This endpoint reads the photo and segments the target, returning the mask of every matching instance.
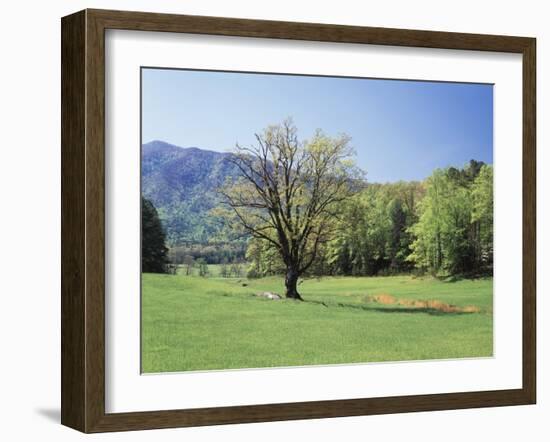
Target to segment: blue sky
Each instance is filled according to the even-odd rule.
[[[184,147],[192,146],[219,151],[230,151],[237,142],[244,144],[254,143],[254,134],[268,125],[278,123],[290,116],[294,119],[300,139],[309,139],[317,127],[329,135],[346,133],[352,137],[352,144],[356,151],[358,165],[367,171],[367,179],[372,182],[425,179],[436,167],[461,166],[473,159],[493,163],[493,85],[305,76],[194,71],[143,68],[142,73],[142,141],[160,140]]]

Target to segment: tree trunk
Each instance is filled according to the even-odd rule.
[[[299,294],[297,290],[298,272],[292,268],[288,268],[285,279],[286,293],[286,298],[298,300],[302,301],[303,300]]]
[[[437,254],[436,269],[438,272],[441,268],[443,260],[442,252],[441,237],[439,230],[436,235],[437,249]]]

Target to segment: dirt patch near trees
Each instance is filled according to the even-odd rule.
[[[402,299],[386,293],[374,295],[369,295],[365,297],[365,303],[374,303],[384,305],[400,306],[415,309],[425,309],[432,310],[444,313],[478,313],[482,310],[479,307],[472,305],[462,307],[440,301],[435,299],[427,300]]]

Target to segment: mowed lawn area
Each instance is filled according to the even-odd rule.
[[[200,370],[272,367],[476,357],[489,357],[493,352],[492,279],[462,280],[451,282],[407,276],[375,277],[328,277],[306,280],[299,285],[299,291],[306,302],[281,300],[277,301],[256,297],[255,293],[266,291],[284,293],[282,276],[250,280],[243,278],[219,278],[214,271],[212,277],[142,274],[142,371],[146,373]],[[444,312],[402,300],[417,301],[435,300],[467,309],[475,306],[474,312]],[[399,303],[373,302],[373,298],[393,298],[404,301]]]

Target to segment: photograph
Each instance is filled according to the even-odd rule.
[[[422,361],[493,357],[493,84],[299,74],[178,69],[153,66],[141,68],[141,295],[141,347],[141,374]]]

